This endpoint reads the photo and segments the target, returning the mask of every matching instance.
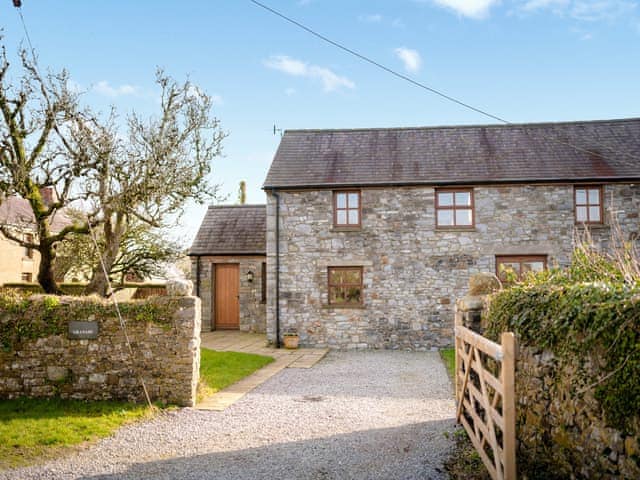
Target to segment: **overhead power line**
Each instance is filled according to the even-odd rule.
[[[291,23],[324,41],[348,53],[389,73],[418,87],[428,91],[468,109],[472,110],[485,116],[505,124],[512,123],[498,116],[459,100],[437,89],[431,87],[382,64],[321,34],[297,21],[270,7],[256,0],[248,0],[258,6]]]
[[[343,44],[331,39],[298,21],[267,5],[257,0],[248,0],[253,4],[292,24],[331,45],[350,54],[351,55],[413,85],[443,98],[449,101],[506,125],[514,125],[515,123],[458,99],[439,90],[416,80],[372,59],[371,58],[348,47]],[[553,136],[540,132],[540,136],[561,145],[567,146],[583,153],[606,159],[605,155],[599,152],[590,150]],[[620,156],[626,156],[636,161],[640,161],[640,157],[634,155],[626,152],[619,152],[606,145],[598,145]]]

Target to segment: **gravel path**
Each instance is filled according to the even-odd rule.
[[[437,353],[382,352],[332,352],[312,369],[285,369],[223,412],[183,409],[165,414],[151,421],[122,428],[118,433],[77,454],[36,467],[13,471],[0,472],[0,479],[287,479],[446,479],[440,465],[452,446],[444,433],[453,429],[454,404],[450,382]]]

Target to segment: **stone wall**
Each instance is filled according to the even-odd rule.
[[[151,322],[127,319],[127,331],[134,353],[132,362],[118,319],[114,316],[99,319],[99,334],[97,339],[70,340],[66,334],[51,335],[21,342],[11,351],[0,350],[0,398],[59,396],[65,398],[93,400],[116,399],[144,402],[144,394],[137,376],[141,374],[152,400],[184,406],[194,406],[199,373],[200,355],[200,300],[195,297],[163,297],[153,301],[175,306],[169,322],[162,325]],[[76,304],[78,310],[85,308],[88,300],[71,297],[61,297],[66,304]]]
[[[598,401],[594,398],[593,389],[587,389],[581,394],[574,394],[572,382],[576,373],[575,367],[570,366],[560,369],[552,352],[530,346],[520,345],[516,365],[516,413],[519,469],[524,478],[541,478],[536,473],[548,472],[546,478],[640,478],[640,425],[633,434],[619,431],[607,425]],[[595,374],[590,377],[597,383],[599,375]],[[548,387],[559,383],[559,387]]]
[[[299,332],[301,345],[351,349],[362,348],[397,348],[423,350],[451,345],[453,336],[453,305],[456,298],[464,295],[470,274],[484,271],[495,272],[495,255],[548,255],[548,265],[567,265],[570,259],[575,231],[573,185],[512,185],[474,187],[475,213],[475,228],[471,230],[435,229],[435,193],[432,187],[365,188],[361,190],[362,229],[353,231],[340,231],[332,226],[332,190],[280,191],[280,297],[281,333],[292,328]],[[361,308],[333,308],[328,305],[327,270],[329,266],[363,266],[364,302]],[[618,220],[628,236],[637,235],[640,187],[636,185],[606,185],[604,193],[604,207],[618,212]],[[275,198],[268,192],[267,213],[268,303],[267,314],[267,334],[270,341],[275,341]],[[593,229],[594,240],[605,243],[609,235],[609,226]]]
[[[266,304],[262,299],[262,263],[267,261],[265,256],[202,256],[200,260],[200,297],[202,301],[202,331],[208,331],[215,330],[214,307],[215,278],[214,274],[215,264],[228,263],[234,263],[239,264],[239,274],[240,330],[245,332],[264,333],[266,329]],[[193,257],[192,262],[192,276],[194,284],[196,283],[197,268],[196,266],[197,258]],[[251,283],[247,279],[247,274],[250,270],[254,273],[254,279]]]

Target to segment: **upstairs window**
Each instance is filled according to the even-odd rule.
[[[335,191],[333,196],[334,204],[334,226],[339,227],[346,227],[357,228],[361,226],[361,210],[360,191]]]
[[[470,228],[474,226],[474,216],[473,189],[438,189],[436,192],[436,227],[465,228]]]
[[[33,249],[28,247],[24,247],[23,253],[23,257],[26,258],[32,259],[33,257]],[[34,236],[35,235],[27,233],[29,234],[24,234],[24,241],[32,244],[34,241]]]
[[[508,255],[504,256],[496,256],[496,273],[502,282],[508,282],[511,272],[516,280],[520,280],[529,272],[539,272],[546,269],[547,261],[546,255],[529,255],[525,256]]]
[[[575,209],[575,218],[577,223],[594,224],[599,224],[603,223],[602,196],[602,186],[581,186],[574,189]]]
[[[356,306],[362,304],[362,291],[363,287],[362,282],[362,267],[328,267],[328,302],[331,305],[346,306]]]

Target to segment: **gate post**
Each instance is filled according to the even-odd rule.
[[[502,333],[501,340],[503,356],[502,365],[503,400],[503,408],[504,430],[503,434],[504,470],[504,476],[505,480],[516,480],[516,417],[515,394],[515,373],[516,343],[514,334],[511,332]]]

